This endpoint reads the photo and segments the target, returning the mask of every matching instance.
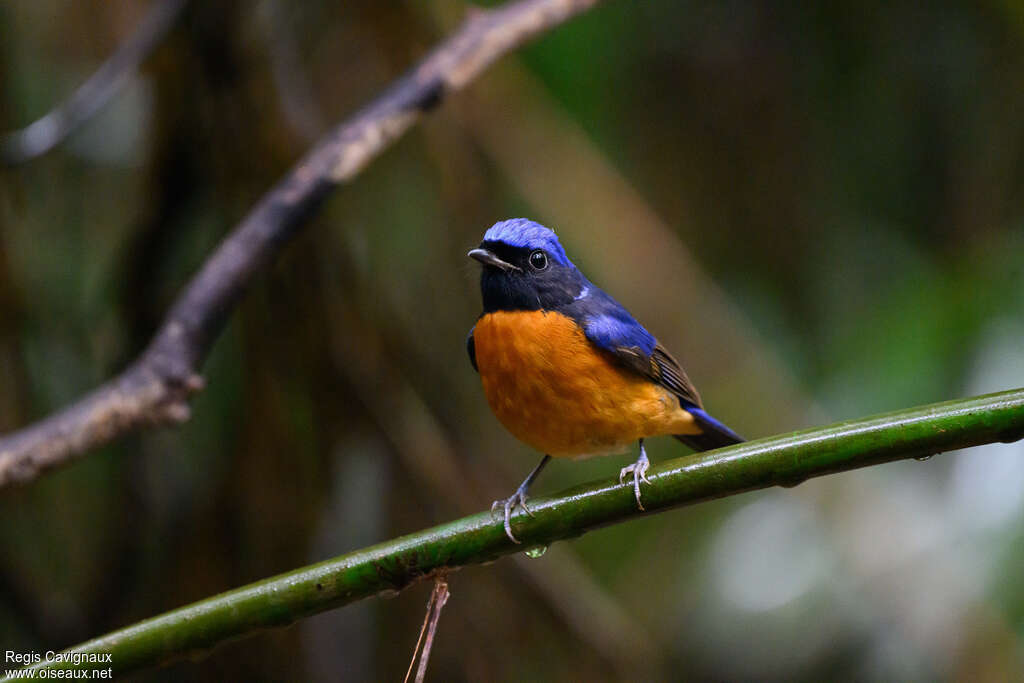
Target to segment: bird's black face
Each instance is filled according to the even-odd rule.
[[[512,246],[503,242],[486,240],[467,254],[483,264],[481,276],[481,288],[485,313],[506,310],[540,310],[555,309],[572,303],[587,285],[585,278],[573,265],[560,263],[544,249]]]

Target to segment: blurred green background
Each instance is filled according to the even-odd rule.
[[[638,316],[684,363],[712,413],[751,438],[918,404],[1024,385],[1024,12],[1018,2],[618,2],[599,7],[504,61],[434,113],[332,198],[244,300],[204,369],[208,384],[185,427],[135,435],[25,487],[0,492],[0,651],[57,649],[232,587],[481,509],[512,491],[538,459],[490,416],[463,342],[480,309],[476,267],[464,255],[495,220],[527,215],[556,229],[576,263]],[[1013,444],[879,467],[637,520],[556,545],[538,560],[521,556],[455,573],[428,674],[431,680],[1022,680],[1024,671],[1024,446]],[[142,349],[174,297],[217,242],[326,129],[364,104],[456,26],[466,6],[449,0],[364,2],[194,2],[127,88],[61,148],[22,166],[0,170],[0,433],[42,417],[115,373]],[[405,673],[431,586],[418,585],[391,599],[374,599],[221,648],[204,660],[136,674],[134,680],[397,680]],[[22,128],[67,96],[129,35],[150,5],[128,0],[8,0],[0,5],[0,129]],[[535,494],[614,475],[633,455],[550,466]],[[649,447],[655,461],[685,453],[674,440],[658,439]]]

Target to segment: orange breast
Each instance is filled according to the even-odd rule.
[[[514,436],[541,452],[554,456],[575,456],[622,452],[641,437],[669,434],[697,434],[701,430],[671,392],[618,365],[607,355],[593,347],[573,320],[555,312],[522,311],[488,313],[477,322],[474,333],[476,359],[486,397],[495,415]]]

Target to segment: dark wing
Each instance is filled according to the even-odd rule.
[[[743,438],[705,411],[699,394],[679,364],[664,347],[619,304],[604,292],[597,290],[592,295],[575,303],[566,309],[581,325],[588,340],[609,354],[622,365],[648,378],[669,390],[679,398],[683,408],[692,414],[703,430],[700,435],[678,435],[677,438],[696,450],[703,451],[742,442]]]
[[[697,451],[706,451],[743,442],[744,438],[705,411],[698,393],[678,363],[659,343],[652,354],[652,362],[658,366],[661,376],[659,382],[674,392],[684,402],[684,406],[702,427],[704,433],[696,435],[676,435],[676,438]]]
[[[699,394],[679,363],[657,342],[650,355],[644,353],[643,349],[637,346],[611,346],[603,348],[621,364],[641,374],[666,388],[679,397],[683,404],[703,408]]]
[[[743,442],[744,438],[705,411],[698,392],[678,363],[659,343],[653,351],[650,358],[650,365],[655,369],[652,378],[678,396],[683,406],[695,419],[704,431],[699,435],[676,435],[676,438],[697,451],[706,451]]]
[[[677,395],[682,401],[698,408],[703,408],[702,402],[698,392],[680,365],[662,345],[658,343],[651,355],[651,364],[657,371],[656,381]]]
[[[607,294],[595,288],[591,296],[577,302],[570,311],[583,327],[586,336],[591,343],[610,354],[621,364],[639,373],[670,390],[685,404],[701,408],[702,404],[698,393],[679,364],[642,325],[633,318],[624,307]]]
[[[466,340],[466,346],[470,361],[474,369],[479,373],[479,370],[477,366],[475,350],[474,334],[475,326],[469,331]]]

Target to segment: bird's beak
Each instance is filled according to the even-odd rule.
[[[478,261],[486,266],[492,266],[507,272],[512,271],[520,272],[521,268],[500,259],[492,252],[486,249],[481,248],[477,248],[468,252],[468,256]]]

